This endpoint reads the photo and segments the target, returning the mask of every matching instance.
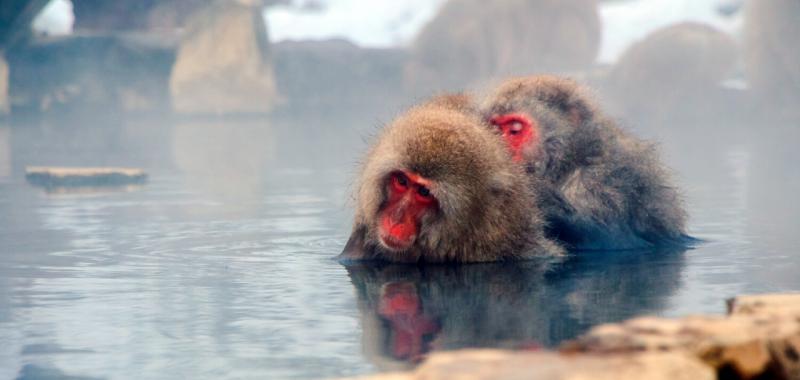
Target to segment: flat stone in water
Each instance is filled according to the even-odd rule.
[[[48,189],[63,188],[90,187],[119,187],[131,185],[139,185],[146,182],[147,175],[142,169],[134,168],[100,167],[28,167],[26,170],[26,179],[30,184]]]

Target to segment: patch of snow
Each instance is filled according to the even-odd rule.
[[[74,22],[74,18],[71,0],[51,0],[34,19],[32,23],[33,30],[37,33],[52,35],[66,35],[71,34]]]
[[[302,8],[284,7],[275,7],[267,8],[264,13],[270,38],[274,42],[286,40],[344,38],[364,47],[379,47],[402,46],[408,44],[416,34],[437,12],[444,0],[410,0],[386,2],[377,2],[370,0],[320,0],[319,10],[311,11]]]
[[[598,60],[602,63],[613,63],[627,47],[659,28],[684,21],[695,21],[709,24],[737,37],[741,22],[741,18],[738,14],[726,15],[720,11],[737,5],[735,0],[639,0],[602,4],[600,11],[603,27],[603,40]]]

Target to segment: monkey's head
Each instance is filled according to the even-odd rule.
[[[484,103],[482,109],[486,124],[503,137],[514,161],[525,164],[529,169],[544,165],[563,157],[556,157],[563,149],[566,141],[573,132],[594,117],[596,108],[584,90],[574,81],[553,76],[544,75],[511,79],[501,84]]]
[[[404,262],[429,261],[495,261],[498,255],[512,255],[520,253],[497,251],[526,245],[536,234],[525,235],[538,221],[531,194],[518,165],[509,162],[503,143],[483,127],[477,114],[470,114],[436,102],[414,108],[387,127],[368,156],[362,173],[357,196],[358,206],[353,234],[343,254],[346,258],[376,258]]]

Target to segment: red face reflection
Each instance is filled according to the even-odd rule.
[[[409,282],[393,282],[384,285],[378,307],[378,314],[389,322],[390,332],[390,348],[392,356],[397,359],[408,360],[414,362],[421,360],[425,353],[429,352],[431,348],[429,343],[432,339],[441,329],[440,325],[426,315],[414,284]]]

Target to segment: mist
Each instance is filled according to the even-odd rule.
[[[719,300],[742,293],[800,290],[800,206],[792,197],[800,192],[800,43],[800,2],[789,0],[667,0],[410,1],[379,5],[369,1],[256,0],[116,1],[79,0],[9,1],[0,5],[0,337],[0,378],[220,377],[301,378],[352,376],[411,366],[391,351],[394,333],[378,311],[379,300],[391,283],[409,283],[428,307],[424,318],[437,324],[442,349],[469,347],[518,347],[531,342],[552,347],[599,324],[645,314],[673,316],[723,312]],[[654,143],[682,191],[690,218],[689,233],[705,242],[692,250],[583,257],[520,267],[498,265],[461,268],[344,268],[335,261],[350,232],[354,206],[353,183],[367,149],[381,128],[406,109],[437,93],[465,91],[481,96],[508,77],[538,74],[564,75],[587,85],[600,105],[623,128]],[[138,167],[149,175],[141,187],[42,188],[26,182],[26,167]]]

